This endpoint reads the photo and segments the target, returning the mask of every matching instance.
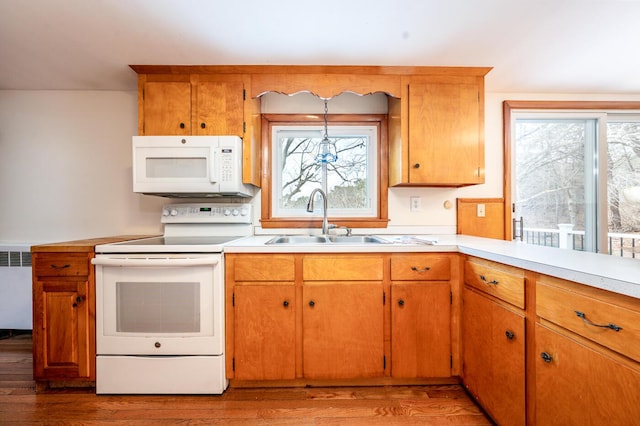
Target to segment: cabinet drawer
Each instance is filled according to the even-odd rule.
[[[524,309],[525,305],[524,286],[524,271],[519,269],[506,266],[491,262],[483,263],[468,260],[465,262],[464,275],[465,283],[486,293],[494,296],[511,304],[520,308]]]
[[[391,280],[433,280],[448,281],[450,278],[450,258],[446,256],[441,256],[425,254],[412,254],[410,255],[393,255],[391,259]]]
[[[290,255],[241,255],[234,257],[234,281],[294,281],[295,277],[294,260],[294,256]]]
[[[89,256],[85,253],[34,253],[33,265],[35,276],[39,277],[44,276],[52,277],[59,276],[85,276],[89,275]]]
[[[334,256],[305,256],[303,260],[303,280],[308,281],[325,281],[329,280],[338,281],[379,281],[383,279],[383,259],[379,256],[362,256],[342,255],[338,257]]]
[[[536,311],[537,315],[564,328],[636,360],[640,362],[640,312],[628,309],[615,304],[595,299],[585,295],[538,282],[536,286]]]

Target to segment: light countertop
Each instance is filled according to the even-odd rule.
[[[387,244],[266,244],[274,235],[261,235],[241,239],[226,245],[224,249],[225,253],[360,253],[458,252],[482,258],[606,290],[634,297],[640,299],[640,259],[621,258],[615,256],[533,245],[523,243],[459,235],[417,235],[413,241],[411,236],[401,236],[379,235],[384,239],[403,242]],[[425,244],[431,240],[436,240],[435,244]]]

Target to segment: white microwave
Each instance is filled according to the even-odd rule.
[[[242,183],[242,138],[235,136],[134,136],[132,141],[133,153],[133,192],[170,197],[214,197],[223,196],[252,197],[255,192],[255,187]]]

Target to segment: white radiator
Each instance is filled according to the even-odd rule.
[[[20,245],[0,244],[0,330],[32,330],[32,275],[30,245]]]

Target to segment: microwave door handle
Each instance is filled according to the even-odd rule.
[[[217,152],[217,148],[211,146],[210,151],[209,177],[211,183],[217,183],[220,177],[219,175],[220,165],[218,164],[220,160],[219,156]]]
[[[142,258],[107,258],[97,257],[92,259],[91,263],[95,265],[106,266],[137,267],[161,267],[165,266],[169,267],[184,266],[216,266],[220,261],[214,257],[188,258],[160,258],[156,259]]]

